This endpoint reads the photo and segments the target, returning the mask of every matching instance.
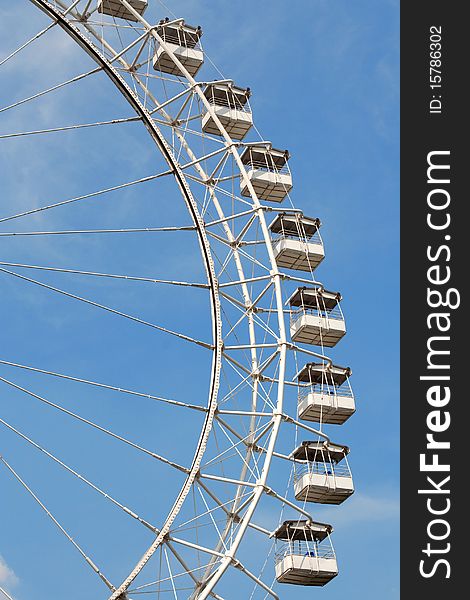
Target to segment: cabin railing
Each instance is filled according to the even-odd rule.
[[[294,481],[297,481],[306,474],[310,474],[326,476],[345,477],[352,477],[350,469],[346,463],[342,463],[336,464],[328,462],[318,462],[309,462],[303,463],[295,462],[295,474]],[[320,451],[318,456],[321,456]]]
[[[333,309],[329,309],[322,307],[322,300],[319,295],[318,300],[319,307],[302,306],[295,310],[291,310],[291,324],[293,324],[301,317],[307,314],[328,319],[344,320],[344,317],[340,308],[337,304]]]
[[[354,398],[353,392],[350,386],[346,383],[338,387],[328,384],[324,383],[315,384],[307,385],[299,389],[298,400],[301,401],[305,399],[309,395],[313,393],[325,396],[342,397]]]
[[[318,231],[313,234],[309,236],[305,233],[305,231],[301,225],[299,225],[297,234],[282,231],[273,235],[273,243],[281,239],[290,239],[304,241],[307,243],[318,244],[323,246],[323,242],[321,237]]]
[[[210,95],[208,99],[210,104],[214,106],[220,106],[227,107],[233,110],[244,112],[249,114],[251,113],[251,109],[248,103],[244,104],[234,95],[230,96],[230,91],[228,96],[222,97]]]
[[[281,167],[277,166],[273,163],[268,160],[266,161],[250,159],[248,163],[247,161],[246,167],[256,170],[262,170],[268,172],[272,172],[282,174],[291,174],[288,165],[286,164]]]
[[[336,558],[335,552],[331,546],[327,545],[324,546],[315,542],[301,541],[286,542],[288,541],[278,544],[275,554],[275,560],[276,564],[288,556],[292,556],[326,558]]]
[[[166,32],[164,28],[160,35],[164,42],[170,43],[176,45],[183,47],[194,49],[202,50],[199,40],[197,40],[190,34],[183,31],[177,30],[167,31]]]

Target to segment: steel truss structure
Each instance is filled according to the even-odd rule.
[[[324,352],[322,326],[317,350],[292,342],[288,323],[296,309],[285,302],[297,288],[313,288],[322,297],[324,285],[315,279],[307,248],[311,234],[302,227],[302,212],[288,200],[281,206],[278,198],[262,200],[243,154],[254,149],[274,152],[272,144],[260,137],[250,141],[232,138],[220,111],[205,91],[209,85],[232,88],[233,82],[221,76],[216,82],[197,80],[194,65],[188,66],[164,29],[187,27],[180,18],[149,22],[138,1],[118,0],[98,2],[89,0],[30,0],[51,22],[1,61],[0,65],[21,59],[23,51],[60,28],[94,63],[93,68],[1,107],[0,116],[98,76],[106,76],[131,108],[131,116],[14,132],[0,134],[1,143],[23,137],[30,139],[62,132],[120,127],[127,123],[145,128],[162,165],[161,170],[146,176],[0,216],[0,240],[61,239],[117,236],[126,241],[130,236],[195,235],[205,275],[204,282],[114,273],[65,266],[1,259],[0,274],[3,279],[113,317],[135,327],[150,327],[153,333],[208,355],[207,398],[189,401],[178,396],[178,380],[173,398],[50,368],[42,359],[33,364],[10,356],[0,358],[2,388],[26,397],[155,461],[162,468],[176,473],[167,496],[173,498],[163,515],[160,509],[146,519],[101,486],[5,417],[0,422],[7,432],[69,475],[149,533],[149,541],[117,581],[93,555],[93,540],[82,541],[72,522],[59,518],[9,458],[7,448],[0,449],[4,471],[28,494],[65,537],[108,590],[101,595],[109,600],[136,599],[142,592],[152,597],[194,598],[277,597],[273,555],[269,552],[283,516],[314,524],[311,507],[293,499],[293,476],[296,459],[290,453],[303,439],[331,442],[321,415],[318,423],[307,423],[296,414],[297,391],[304,395],[311,385],[295,378],[305,363],[319,363],[328,375],[334,364]],[[134,402],[152,400],[173,410],[177,419],[193,419],[199,429],[190,461],[182,462],[172,447],[150,449],[124,435],[34,388],[35,377],[126,396]],[[33,219],[148,184],[175,186],[186,207],[191,222],[125,227],[22,228],[11,229],[13,224],[37,222]],[[104,284],[141,285],[150,284],[209,296],[211,331],[204,340],[196,332],[179,330],[162,319],[157,322],[57,283],[65,274],[77,281],[98,280]],[[269,222],[287,217],[302,254],[302,273],[279,266]],[[250,541],[259,538],[266,549],[261,564],[251,560]],[[176,75],[162,72],[153,57],[163,52]],[[249,591],[236,597],[230,591],[235,572]],[[4,374],[26,373],[29,385]],[[252,114],[247,95],[237,110]],[[218,134],[204,132],[202,123],[209,121]],[[274,523],[267,524],[264,513],[276,515]],[[308,220],[308,227],[319,227],[319,220]],[[325,308],[326,322],[335,316]],[[148,9],[162,10],[157,1]],[[291,177],[286,163],[280,170]],[[334,391],[334,382],[326,381],[327,388]],[[270,170],[258,164],[251,169]]]

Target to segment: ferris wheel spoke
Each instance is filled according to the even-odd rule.
[[[214,346],[205,342],[198,340],[186,335],[166,328],[139,318],[96,302],[71,293],[58,288],[19,274],[1,267],[0,272],[4,273],[41,287],[48,290],[97,308],[109,312],[113,314],[149,327],[158,331],[168,334],[206,349],[213,350]]]
[[[25,434],[1,418],[0,419],[0,423],[12,432],[21,438],[29,444],[45,455],[80,481],[92,489],[100,495],[120,509],[126,514],[134,519],[154,533],[158,533],[158,529],[133,511],[118,501],[109,494],[80,474],[75,470],[36,442]]]
[[[210,548],[206,547],[178,537],[176,537],[172,534],[168,534],[167,538],[170,542],[174,542],[176,544],[200,551],[207,554],[218,557],[219,558],[223,558],[225,555]]]
[[[269,395],[264,388],[261,381],[262,377],[267,378],[263,376],[257,375],[258,386],[257,393],[258,399],[262,404],[264,410],[268,409],[268,415],[272,416],[276,408]],[[241,388],[248,386],[251,392],[254,393],[255,391],[255,386],[253,380],[253,372],[250,377],[245,377],[242,382],[238,386],[234,388],[234,392],[236,391],[240,391],[240,387]],[[227,394],[220,403],[220,406],[226,405],[230,399],[230,394]],[[248,412],[253,413],[253,410]]]
[[[260,432],[265,433],[270,430],[271,424],[269,424],[261,426],[253,432],[248,433],[246,437],[241,439],[237,442],[233,442],[229,447],[219,453],[207,462],[201,465],[201,470],[206,469],[210,466],[216,464],[221,463],[228,458],[227,454],[235,450],[236,446],[245,445],[247,444],[249,439],[255,434]],[[206,475],[201,474],[201,478]]]
[[[331,441],[328,435],[321,430],[318,430],[309,426],[302,422],[295,419],[287,414],[283,414],[282,419],[287,423],[294,425],[298,428],[304,429],[310,433],[317,435],[323,438],[329,442]]]
[[[244,299],[243,294],[243,290],[238,289],[240,296],[240,300],[234,297],[226,292],[220,292],[221,297],[224,298],[234,305],[241,309],[243,311],[242,318],[246,318],[248,315],[246,303],[245,297]],[[219,284],[219,288],[222,287],[223,284]]]
[[[225,550],[226,552],[227,548],[225,542],[225,541],[215,520],[213,516],[213,514],[210,510],[203,493],[200,488],[201,487],[197,487],[197,491],[198,491],[201,498],[206,509],[206,513],[210,518],[213,526],[217,534],[218,538]]]
[[[165,101],[161,103],[158,103],[156,107],[148,111],[151,116],[152,115],[163,110],[163,109],[177,101],[187,95],[192,93],[192,87],[188,86],[180,92]],[[163,122],[167,125],[171,123],[169,120]],[[173,120],[177,120],[177,116],[176,118]],[[185,106],[185,103],[182,105]]]
[[[207,522],[202,521],[202,517],[198,517],[198,522],[194,525],[183,527],[177,529],[178,534],[187,534],[185,535],[192,534],[196,529],[199,533],[204,527],[206,530],[212,528],[214,524],[212,521],[205,521]],[[215,519],[215,523],[225,523],[225,517],[222,516],[221,518]],[[210,516],[210,511],[206,511],[204,516]],[[215,507],[213,512],[220,509],[219,507]]]
[[[221,430],[224,435],[230,443],[230,448],[233,448],[239,457],[241,461],[242,465],[244,465],[251,475],[255,479],[260,475],[256,464],[255,462],[256,473],[252,468],[238,448],[238,445],[240,442],[245,446],[249,447],[251,437],[251,433],[248,440],[239,435],[236,431],[224,422],[220,417],[216,417],[216,419],[219,424]],[[239,440],[240,441],[236,443],[231,439],[226,430],[230,431]]]
[[[317,352],[304,348],[293,343],[290,343],[290,348],[296,352],[317,358],[318,358],[327,363],[330,368],[333,364],[332,359],[327,356],[322,352],[322,353]]]
[[[265,598],[278,596],[262,578],[272,547],[260,572],[239,562],[242,540],[248,529],[270,538],[275,534],[254,522],[253,515],[258,503],[268,497],[285,507],[310,520],[304,504],[302,509],[267,485],[273,457],[293,465],[293,458],[277,451],[281,429],[290,435],[294,425],[296,444],[299,429],[329,440],[326,434],[291,418],[282,406],[286,386],[299,388],[299,381],[285,381],[294,356],[298,374],[297,355],[320,357],[323,365],[333,364],[322,353],[300,349],[288,339],[290,309],[283,308],[284,284],[318,285],[312,270],[300,277],[284,273],[275,246],[278,234],[266,222],[270,212],[282,219],[281,213],[303,217],[301,210],[289,208],[291,184],[280,190],[280,183],[290,176],[289,166],[270,169],[267,159],[272,147],[254,126],[247,140],[231,140],[231,132],[238,136],[235,120],[226,127],[215,102],[209,101],[207,91],[215,82],[246,93],[246,118],[252,120],[249,92],[224,77],[197,82],[185,66],[188,54],[175,52],[166,36],[167,28],[178,28],[179,45],[184,49],[179,33],[191,31],[203,61],[210,60],[198,43],[202,31],[186,24],[184,19],[147,21],[141,16],[147,2],[113,0],[110,7],[92,0],[31,0],[62,29],[99,67],[0,108],[0,114],[22,105],[53,98],[53,92],[69,86],[97,72],[104,72],[138,116],[86,124],[86,116],[73,116],[74,126],[0,134],[0,139],[23,137],[25,143],[42,134],[86,128],[99,133],[99,126],[141,120],[169,169],[156,175],[1,218],[0,223],[72,203],[169,175],[179,188],[194,227],[84,229],[92,224],[61,230],[0,232],[2,238],[19,236],[24,245],[36,236],[69,236],[190,230],[197,232],[208,283],[197,282],[201,275],[182,276],[183,281],[126,275],[127,267],[103,267],[102,271],[84,270],[89,265],[64,260],[64,266],[46,258],[28,259],[12,254],[14,262],[0,262],[0,273],[52,292],[201,346],[213,352],[207,406],[200,406],[2,360],[1,365],[157,401],[167,405],[199,411],[204,422],[190,468],[183,467],[2,377],[1,381],[65,414],[172,467],[186,476],[159,530],[147,522],[143,523],[155,536],[151,545],[117,588],[111,588],[110,600],[126,600],[146,594],[161,597],[204,599],[210,596],[221,600],[215,591],[226,570],[242,573],[249,589],[231,589],[247,599],[253,586]],[[208,343],[24,275],[23,269],[51,274],[74,275],[73,284],[92,282],[97,278],[209,289],[213,342]],[[258,168],[280,174],[273,200],[266,191],[258,196],[248,164],[241,159],[261,144],[267,158],[258,161]],[[0,423],[105,498],[107,494],[65,463],[30,438],[0,418]],[[160,559],[159,577],[149,584],[148,570],[157,567]],[[310,240],[301,226],[296,237],[307,247]],[[170,66],[162,70],[158,52],[165,52]],[[285,205],[269,206],[284,193]],[[108,499],[123,511],[130,510],[113,498]],[[151,290],[148,286],[133,287],[133,292]],[[312,266],[307,251],[304,267]],[[228,95],[221,105],[232,107]],[[50,241],[39,237],[37,247]],[[166,206],[166,193],[157,211]],[[147,220],[151,213],[139,205]],[[137,238],[123,238],[133,246]],[[95,311],[93,317],[97,321],[103,313]],[[209,555],[210,561],[201,559],[201,553]],[[188,540],[172,539],[175,534]]]
[[[227,190],[219,185],[213,185],[214,192],[217,192],[224,196],[231,198],[232,200],[236,200],[237,202],[245,207],[251,207],[249,208],[253,209],[253,205],[247,200],[237,195],[232,191]],[[207,180],[205,179],[199,178],[187,172],[186,176],[188,179],[193,181],[205,187],[207,186]],[[248,211],[248,208],[244,209]],[[257,207],[255,210],[259,210]]]
[[[117,392],[148,399],[183,408],[194,410],[201,412],[207,412],[207,408],[202,406],[187,403],[146,393],[140,392],[106,384],[88,380],[64,374],[46,370],[5,360],[0,360],[0,364],[39,373],[80,383]]]
[[[258,225],[257,215],[253,213],[250,217],[239,233],[235,241],[236,245],[240,245],[249,231],[252,227],[254,225]],[[257,238],[256,243],[260,243],[264,240],[258,240]]]
[[[256,209],[252,208],[247,210],[223,217],[223,218],[216,219],[205,224],[206,229],[211,227],[232,221],[249,215],[256,211]]]
[[[137,52],[134,58],[130,64],[129,70],[132,75],[132,71],[137,71],[143,66],[147,65],[147,72],[145,73],[146,85],[148,88],[148,80],[150,75],[149,70],[151,59],[150,53],[151,47],[148,43],[149,35],[148,37],[148,32],[145,31],[145,35]],[[138,63],[139,58],[143,53],[146,48],[148,49],[148,55],[147,59],[140,63]]]
[[[53,21],[53,22],[33,36],[33,37],[29,39],[24,43],[12,52],[6,57],[0,61],[0,67],[2,66],[21,51],[26,48],[32,43],[41,37],[47,32],[54,27],[57,23],[57,21]]]
[[[220,266],[220,268],[218,272],[217,273],[217,278],[219,282],[227,271],[228,267],[232,266],[231,265],[231,262],[233,258],[233,254],[232,249],[229,249],[223,262],[216,256],[218,262]]]
[[[208,177],[208,181],[213,183],[215,186],[219,181],[218,177],[217,179],[217,174],[219,171],[223,171],[228,160],[230,155],[229,151],[227,150],[222,156],[219,161],[215,166],[212,171]]]
[[[249,315],[257,325],[264,330],[265,334],[269,334],[272,338],[277,339],[277,335],[269,325],[260,318],[259,313],[269,312],[269,310],[253,306],[247,307],[226,293],[222,292],[221,295],[227,299],[241,314],[241,318],[236,325],[231,327],[230,333],[234,332],[235,328],[239,326]],[[251,347],[256,347],[256,345],[252,343]]]
[[[38,130],[22,132],[17,132],[0,135],[0,139],[6,139],[37,135],[67,131],[77,130],[102,126],[113,125],[141,121],[141,117],[130,117],[126,118],[123,118],[97,122],[72,125],[60,127]]]
[[[124,280],[173,285],[178,286],[182,286],[206,289],[211,288],[208,284],[189,282],[165,280],[127,275],[121,275],[105,273],[85,271],[45,266],[32,265],[26,264],[4,262],[0,261],[0,265],[4,266],[29,269],[36,270],[81,275]]]
[[[218,562],[217,557],[222,558],[229,561],[229,566],[239,570],[246,575],[257,582],[257,584],[267,590],[269,588],[263,582],[244,566],[239,559],[233,556],[229,555],[230,549],[226,549],[226,551],[223,555],[220,551],[223,547],[221,544],[216,551],[211,553],[213,557],[210,563],[208,563],[204,576],[200,581],[199,587],[203,587],[210,579]],[[253,523],[249,523],[249,527],[254,530],[268,536],[272,533]],[[209,595],[213,594],[209,591]]]
[[[163,547],[163,552],[165,556],[165,559],[168,571],[169,572],[172,589],[175,600],[178,600],[178,597],[175,586],[173,574],[171,569],[167,551],[166,547]]]
[[[227,519],[223,536],[224,539],[230,530],[232,537],[236,532],[238,525],[242,518],[237,516],[251,502],[254,496],[253,492],[250,493],[248,498],[240,507],[239,502],[246,495],[237,493],[236,497],[232,500],[233,504],[232,512]],[[217,563],[215,556],[213,556],[198,587],[202,587],[209,580],[214,569]],[[259,526],[252,521],[250,521],[248,525],[250,529],[258,532],[270,537],[271,532],[262,527]],[[241,564],[239,560],[233,557],[231,561],[231,566],[236,567]],[[224,545],[220,540],[215,549],[218,553]],[[225,558],[229,556],[230,550],[224,554]]]
[[[194,100],[194,95],[192,92],[192,88],[190,88],[191,93],[187,96],[176,114],[173,119],[174,123],[181,127],[181,125],[185,125],[185,127],[182,138],[180,141],[180,153],[183,148],[183,143],[186,138],[187,128],[188,123],[202,117],[201,113],[193,115],[191,113]],[[183,117],[183,113],[187,110],[187,116]],[[178,160],[181,156],[179,153]]]
[[[206,568],[208,564],[199,566],[192,569],[186,566],[182,558],[178,559],[176,552],[174,550],[171,554],[178,560],[185,571],[173,575],[173,578],[188,576],[197,584],[198,580],[195,574],[199,571]],[[128,594],[144,594],[142,593],[153,594],[158,593],[159,590],[149,591],[145,592],[142,590],[147,590],[151,587],[156,586],[169,581],[171,577],[165,577],[157,580],[137,586],[128,590]],[[166,546],[171,551],[170,545],[167,541]],[[214,594],[213,598],[221,598]],[[189,590],[193,588],[185,588]]]
[[[200,477],[209,480],[216,481],[221,483],[228,484],[243,488],[246,487],[250,487],[256,489],[262,488],[263,493],[290,507],[301,515],[305,516],[308,520],[313,521],[313,518],[311,514],[300,506],[290,501],[267,485],[261,483],[257,480],[252,482],[245,480],[239,480],[232,478],[210,474],[201,474]],[[265,529],[261,528],[262,533],[266,533]]]
[[[62,88],[68,85],[79,81],[91,75],[102,71],[102,67],[98,67],[91,70],[76,76],[61,83],[54,86],[48,88],[35,94],[13,103],[0,109],[0,113],[4,112],[34,100],[47,94]]]
[[[270,280],[270,286],[272,279],[272,275],[268,274],[270,275],[265,275],[253,277],[249,277],[242,280],[234,280],[222,283],[218,286],[221,288],[229,287],[238,286],[249,283],[259,282],[263,281]],[[229,296],[226,297],[230,298],[233,300],[234,299]]]
[[[0,381],[9,386],[29,396],[34,398],[44,404],[75,419],[80,422],[89,426],[104,434],[121,442],[167,465],[172,467],[181,472],[188,473],[189,469],[180,465],[179,464],[149,450],[140,445],[133,442],[92,421],[81,416],[35,393],[30,390],[19,385],[7,379],[0,376]]]
[[[80,21],[85,20],[87,20],[89,16],[91,16],[92,15],[88,12],[93,1],[94,0],[87,0],[85,6],[81,9],[80,16]],[[94,8],[92,12],[95,12],[96,8],[95,10]]]
[[[259,576],[262,577],[273,552],[274,546],[272,543],[269,551],[268,551]],[[251,594],[249,600],[253,600],[255,594],[257,590],[257,586],[256,583]],[[276,581],[276,578],[274,577],[271,584],[271,590],[274,585]],[[266,600],[268,595],[267,593],[264,597],[264,600]]]
[[[217,414],[232,416],[258,417],[272,418],[272,412],[251,411],[237,410],[228,410],[220,409]]]
[[[234,254],[233,245],[225,240],[220,239],[217,241],[223,241],[224,245],[230,246],[222,265],[221,263],[221,268],[218,274],[218,278],[221,279],[223,274],[226,272],[231,263],[234,259]],[[239,246],[237,246],[237,253],[241,258],[245,258],[250,265],[260,267],[264,271],[269,272],[269,268],[263,264],[257,259],[246,252]],[[217,238],[218,236],[212,232],[210,232],[211,237]],[[272,277],[271,273],[270,275],[266,275],[266,277]]]
[[[254,389],[253,378],[254,372],[246,370],[248,374],[243,378],[236,368],[229,359],[229,363],[233,370],[241,377],[241,381],[234,387],[220,400],[219,405],[220,406],[227,404],[227,402],[231,400],[235,393],[240,391],[244,387],[249,386],[252,392]],[[266,395],[264,389],[261,388],[261,394],[263,397],[265,403],[274,411],[276,407],[274,405]]]
[[[110,58],[109,63],[111,64],[115,62],[129,52],[129,51],[143,41],[142,48],[143,49],[147,41],[149,35],[147,31],[144,31],[141,35],[131,42],[128,46],[124,47],[124,43],[121,43],[122,49],[116,54]],[[129,68],[130,72],[132,72],[134,62],[136,59],[132,63]],[[138,57],[141,51],[138,50],[137,57]],[[116,30],[119,31],[119,29]]]
[[[213,157],[217,156],[222,153],[227,154],[228,152],[227,148],[224,146],[210,153],[201,156],[187,163],[181,164],[181,169],[184,170],[188,169],[202,162],[204,162]]]
[[[66,530],[55,517],[47,508],[39,498],[7,461],[4,457],[0,455],[0,460],[3,464],[13,476],[35,501],[69,541],[77,550],[85,561],[107,586],[109,590],[114,591],[116,588],[105,576],[92,560],[70,534]]]
[[[216,560],[213,561],[208,564],[209,569],[209,573],[216,567],[219,560],[216,559],[223,559],[228,560],[231,566],[237,569],[255,581],[265,590],[269,590],[268,586],[259,580],[259,578],[249,571],[240,560],[234,557],[216,550],[211,549],[179,538],[175,538],[172,534],[169,539],[178,544],[212,555]],[[255,526],[254,529],[265,534],[271,533],[263,528]],[[201,587],[211,576],[210,573],[208,577],[204,577],[200,582]],[[279,600],[278,596],[270,590],[270,594]],[[210,591],[208,595],[213,595]]]
[[[244,372],[248,377],[248,378],[252,378],[253,374],[252,370],[251,370],[246,366],[242,364],[237,360],[225,352],[223,352],[223,356],[227,361],[230,366],[236,371],[239,376],[241,376],[241,375],[240,371],[236,370],[238,369]]]
[[[240,344],[236,345],[224,346],[225,351],[244,350],[257,348],[260,349],[269,349],[274,348],[278,349],[279,344],[275,343],[258,343],[256,344]]]
[[[184,560],[176,550],[173,545],[168,539],[165,542],[166,547],[168,548],[175,558],[180,564],[193,581],[193,582],[197,584],[199,580],[195,575],[196,572],[200,570],[207,567],[207,565],[199,566],[193,569],[190,569]],[[215,592],[210,595],[217,600],[225,600]]]
[[[237,561],[235,568],[239,569],[259,586],[266,591],[268,595],[272,596],[276,600],[280,600],[278,595],[268,586],[264,582],[245,567]]]
[[[7,600],[14,600],[10,594],[2,587],[0,585],[0,591]]]
[[[0,232],[0,237],[17,237],[34,236],[65,235],[99,234],[118,233],[151,233],[168,232],[191,231],[196,231],[196,227],[192,226],[182,226],[180,227],[162,227],[154,228],[150,227],[144,228],[107,229],[68,230],[48,231],[36,231],[4,232]]]
[[[233,247],[230,242],[230,241],[220,235],[219,235],[212,231],[208,231],[208,235],[214,239],[220,242],[225,246],[231,249]]]
[[[231,499],[224,503],[216,497],[214,493],[199,479],[195,481],[217,505],[211,509],[208,508],[205,512],[199,513],[194,517],[176,526],[172,531],[175,532],[180,532],[184,529],[189,529],[187,525],[192,525],[193,529],[196,527],[195,522],[216,511],[221,509],[225,514],[226,516],[230,516],[230,512],[226,507],[234,501]]]
[[[303,283],[309,285],[315,285],[321,287],[319,288],[324,288],[324,286],[322,282],[316,280],[313,274],[311,279],[308,279],[297,276],[284,273],[282,273],[282,276],[286,279],[295,282]]]
[[[12,215],[6,217],[0,218],[0,223],[8,221],[54,208],[89,199],[105,194],[126,188],[142,183],[148,182],[166,176],[173,174],[173,170],[169,169],[159,173],[121,184],[116,185],[83,195],[78,196],[51,204],[36,208],[23,212]]]
[[[208,136],[205,134],[193,129],[185,128],[185,133],[190,135],[197,139],[205,141],[209,141],[216,145],[220,146],[221,142],[220,139]],[[178,136],[181,142],[185,137],[177,125],[171,123],[171,121],[160,119],[155,118],[153,119],[163,126],[168,130],[178,130],[179,135]],[[190,178],[189,173],[186,177]]]
[[[259,267],[264,271],[269,272],[269,268],[268,267],[253,256],[252,256],[241,247],[239,247],[238,250],[241,256],[245,258],[250,262]]]

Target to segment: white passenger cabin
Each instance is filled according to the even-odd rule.
[[[105,14],[117,18],[121,18],[130,21],[137,22],[138,20],[133,13],[118,0],[98,0],[97,9],[99,13]],[[143,15],[148,5],[148,0],[128,0],[131,7],[141,16]]]
[[[311,272],[321,263],[325,256],[323,244],[319,231],[321,224],[320,219],[306,217],[301,214],[279,213],[269,226],[273,236],[273,249],[277,265],[282,268]]]
[[[284,522],[272,535],[276,538],[275,569],[276,580],[280,583],[308,586],[322,586],[326,584],[338,574],[338,569],[335,552],[331,543],[330,535],[333,530],[331,525],[305,520],[293,520]]]
[[[339,445],[324,441],[311,442],[305,440],[290,456],[294,459],[294,490],[295,498],[300,501],[339,505],[353,494],[354,489],[351,471],[346,457],[349,453],[349,447]]]
[[[308,363],[297,373],[296,377],[299,384],[298,411],[298,417],[302,420],[331,424],[343,424],[356,410],[354,396],[349,379],[352,373],[352,369],[323,363]]]
[[[251,128],[253,124],[253,118],[250,106],[248,101],[251,95],[250,88],[243,88],[235,86],[232,82],[215,82],[207,85],[204,91],[204,95],[210,103],[211,107],[232,139],[242,140]],[[202,121],[202,130],[206,133],[216,135],[221,135],[220,130],[209,111],[204,114]]]
[[[247,176],[251,183],[259,199],[275,202],[282,202],[285,198],[292,188],[292,176],[288,166],[289,152],[272,148],[269,144],[261,145],[247,145],[241,156],[241,161],[246,167]],[[243,177],[241,180],[241,194],[246,197],[251,196],[248,186]]]
[[[346,332],[345,321],[339,304],[342,298],[339,293],[327,291],[320,287],[303,287],[297,289],[288,301],[291,308],[291,318],[290,329],[291,337],[294,342],[329,347],[334,347]]]
[[[161,44],[158,44],[153,60],[153,66],[155,70],[172,75],[182,75],[181,71],[170,56],[169,51],[173,52],[175,56],[189,73],[193,77],[197,74],[204,61],[204,57],[200,42],[202,31],[201,27],[195,27],[185,24],[184,19],[180,19],[172,21],[165,20],[160,22],[156,30],[157,35],[161,38],[166,47]]]

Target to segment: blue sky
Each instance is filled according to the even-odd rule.
[[[399,2],[392,0],[271,2],[166,0],[173,13],[204,27],[204,49],[225,75],[253,90],[252,104],[257,128],[277,146],[290,149],[295,186],[293,200],[308,216],[320,217],[327,256],[315,275],[331,289],[342,291],[349,335],[331,353],[337,364],[352,366],[358,412],[335,434],[334,441],[348,443],[357,493],[341,507],[311,509],[320,521],[332,522],[341,575],[327,587],[317,590],[282,587],[282,599],[322,598],[336,600],[345,596],[362,600],[398,598],[399,439],[398,294],[398,260]],[[51,366],[54,370],[74,373],[178,398],[187,398],[207,386],[208,359],[199,349],[190,349],[127,325],[118,328],[104,316],[98,325],[83,308],[74,313],[74,326],[62,303],[4,276],[0,280],[0,334],[3,360]],[[2,215],[44,203],[53,189],[57,199],[158,172],[152,147],[132,123],[99,135],[70,132],[60,144],[45,139],[30,147],[21,141],[2,140]],[[0,507],[6,518],[0,528],[0,585],[10,590],[16,600],[79,598],[90,589],[85,571],[74,572],[70,565],[76,565],[73,549],[48,550],[52,527],[4,472],[0,472]],[[176,485],[179,478],[144,462],[136,473],[127,451],[114,446],[100,448],[99,460],[90,461],[89,449],[96,448],[94,434],[63,422],[20,394],[2,386],[0,393],[1,416],[43,443],[111,489],[119,490],[119,482],[138,492],[141,510],[152,510],[163,482]],[[87,256],[94,257],[94,269],[153,276],[156,257],[160,276],[202,280],[196,241],[190,233],[183,242],[110,240],[105,247],[95,240],[0,240],[2,259],[88,267]],[[105,419],[112,403],[115,422],[123,432],[149,446],[177,445],[179,460],[188,462],[197,423],[162,407],[157,414],[146,403],[129,412],[127,404],[55,381],[47,381],[1,366],[0,375],[34,388],[37,393],[60,398],[72,409],[83,401],[95,417]],[[0,133],[127,116],[125,102],[115,98],[108,82],[98,78],[61,92],[37,108],[0,115]],[[71,209],[45,220],[40,215],[21,225],[24,229],[93,226],[133,227],[182,224],[183,212],[171,203],[165,203],[164,223],[155,212],[152,183],[122,194],[115,204]],[[91,68],[91,64],[57,34],[52,56],[45,40],[0,71],[1,106]],[[114,283],[105,290],[89,282],[88,295],[151,320],[163,312],[168,326],[205,335],[209,321],[207,301],[183,290],[177,300],[164,289],[146,288],[145,296]],[[3,429],[0,450],[51,506],[67,518],[59,497],[62,491],[74,496],[74,484]],[[44,20],[23,0],[14,7],[2,8],[0,58],[43,26]],[[96,552],[106,555],[117,571],[147,542],[148,535],[127,543],[134,530],[130,526],[115,537],[103,538]],[[107,518],[85,494],[73,510],[83,536],[98,522]],[[53,586],[43,575],[53,566],[58,568]],[[67,279],[67,288],[81,294],[84,288]],[[160,194],[169,198],[173,190],[163,182]],[[10,221],[0,225],[2,232],[15,229]],[[160,377],[158,386],[152,384],[152,372]],[[66,592],[73,576],[75,589]],[[178,365],[170,359],[178,351]],[[158,7],[157,18],[167,15]]]

